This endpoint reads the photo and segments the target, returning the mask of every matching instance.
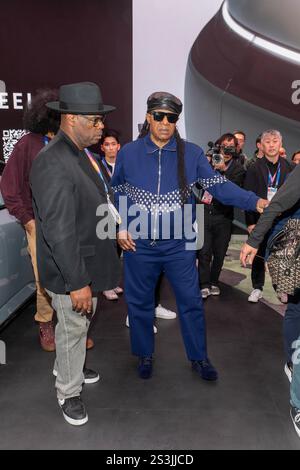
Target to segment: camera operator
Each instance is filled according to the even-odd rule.
[[[204,237],[204,244],[202,249],[198,253],[198,265],[199,279],[202,296],[202,298],[206,298],[211,295],[215,296],[220,295],[219,278],[231,236],[234,211],[233,207],[224,205],[205,193],[202,200],[205,204]],[[226,176],[227,179],[242,187],[245,172],[242,166],[235,157],[236,156],[237,140],[233,134],[227,133],[219,138],[215,143],[215,147],[208,152],[211,157],[211,164],[215,170]]]

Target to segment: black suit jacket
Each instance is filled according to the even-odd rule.
[[[92,166],[84,151],[80,151],[68,136],[61,131],[57,135],[39,154],[33,163],[30,178],[37,229],[37,261],[41,285],[53,292],[59,294],[64,294],[90,285],[94,292],[102,291],[115,287],[118,283],[120,276],[120,267],[116,249],[116,240],[107,239],[98,239],[96,232],[97,225],[105,216],[97,216],[96,212],[99,205],[106,203],[107,199],[104,185],[99,176]]]
[[[267,199],[268,191],[268,173],[267,160],[264,156],[263,158],[259,159],[248,168],[245,179],[244,185],[244,189],[252,191],[260,197],[260,198]],[[279,184],[279,188],[282,186],[286,179],[288,174],[294,169],[295,165],[291,163],[284,158],[280,157],[281,173]],[[246,212],[246,222],[247,226],[254,225],[256,224],[260,216],[260,214],[253,212]]]

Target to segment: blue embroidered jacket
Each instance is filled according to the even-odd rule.
[[[148,135],[124,146],[119,152],[114,174],[110,183],[115,193],[115,201],[124,222],[120,229],[128,229],[130,224],[138,214],[134,211],[138,208],[141,216],[148,219],[148,227],[141,223],[139,238],[158,239],[164,238],[162,234],[162,219],[167,216],[171,218],[170,227],[171,233],[169,238],[178,238],[174,233],[174,220],[177,212],[181,210],[181,200],[182,194],[179,189],[177,167],[177,148],[175,136],[161,149],[154,144]],[[232,205],[248,211],[255,211],[258,198],[253,192],[243,190],[212,169],[207,160],[202,149],[198,146],[185,141],[185,168],[187,185],[185,189],[186,204],[191,204],[195,210],[196,201],[192,193],[192,188],[197,182],[213,196],[225,205]],[[129,218],[125,221],[122,209],[124,201],[119,201],[119,196],[126,196]]]

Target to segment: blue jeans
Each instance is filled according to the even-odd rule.
[[[292,362],[292,356],[294,352],[292,345],[298,338],[300,334],[300,295],[299,290],[295,296],[289,296],[289,300],[284,319],[283,324],[283,330],[285,350],[287,358],[287,362]]]

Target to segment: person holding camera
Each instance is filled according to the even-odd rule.
[[[202,249],[198,253],[198,264],[199,280],[202,296],[204,299],[212,295],[216,296],[220,295],[219,278],[227,251],[231,236],[234,211],[232,206],[225,205],[213,198],[205,194],[201,200],[205,205],[204,232],[204,244]],[[215,170],[237,185],[242,187],[245,172],[241,164],[235,158],[236,152],[237,140],[233,134],[226,133],[217,140],[214,147],[211,152],[211,164]]]

